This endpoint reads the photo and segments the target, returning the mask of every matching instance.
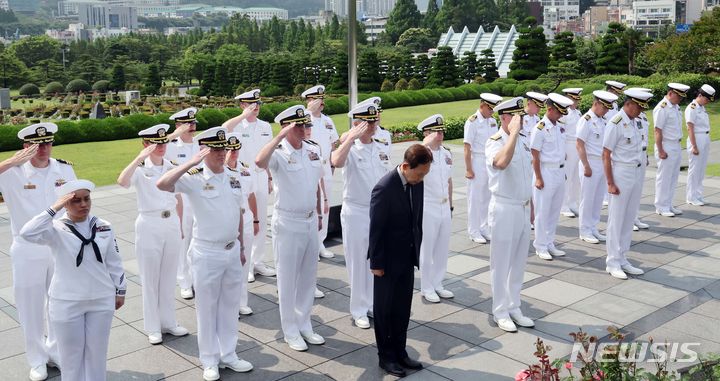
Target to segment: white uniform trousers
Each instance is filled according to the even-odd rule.
[[[589,155],[588,160],[592,173],[591,177],[584,177],[584,167],[581,163],[578,168],[580,179],[580,188],[579,219],[579,235],[584,236],[593,237],[593,232],[597,231],[597,225],[600,221],[600,216],[604,197],[607,193],[606,179],[603,167],[602,160],[598,157],[590,157]]]
[[[695,135],[695,140],[699,151],[699,155],[694,155],[692,152],[692,146],[689,139],[687,141],[687,147],[688,161],[689,163],[686,196],[686,201],[696,201],[702,198],[703,194],[703,187],[702,183],[704,178],[709,156],[710,140],[709,134],[701,133]]]
[[[657,146],[655,152],[655,157],[657,161],[657,172],[655,184],[656,185],[655,204],[656,210],[663,211],[670,211],[672,206],[673,198],[677,184],[680,170],[682,151],[679,141],[664,141],[663,143],[663,148],[667,154],[667,158],[663,160],[659,160]]]
[[[369,310],[373,309],[373,279],[368,258],[369,236],[369,226],[370,222],[369,207],[344,202],[342,206],[341,215],[343,242],[346,266],[350,285],[350,312],[354,320],[366,316]]]
[[[61,366],[61,381],[105,381],[109,338],[115,304],[115,295],[98,299],[77,301],[56,299],[52,298],[49,303],[50,321],[57,335]]]
[[[547,250],[551,247],[554,247],[554,239],[564,196],[565,188],[565,173],[564,168],[559,168],[559,165],[549,165],[541,164],[541,172],[544,183],[544,188],[540,190],[533,186],[533,193],[535,216],[535,238],[533,245],[536,250]],[[533,176],[533,183],[535,180],[535,176]]]
[[[626,165],[613,162],[613,175],[615,183],[619,189],[620,195],[610,195],[608,214],[607,237],[606,246],[607,252],[606,267],[613,269],[619,269],[624,265],[630,264],[625,255],[630,247],[634,221],[642,191],[643,178],[641,177],[642,167]]]
[[[642,197],[642,189],[644,185],[644,183],[646,171],[648,161],[648,157],[646,155],[645,158],[642,160],[641,165],[640,177],[642,180],[640,185],[641,199]],[[638,202],[637,205],[635,216],[633,220],[633,222],[637,220],[639,220],[640,202]]]
[[[142,287],[144,329],[148,333],[160,332],[164,329],[173,328],[177,326],[175,314],[175,287],[176,275],[173,270],[178,268],[178,259],[186,257],[182,251],[182,245],[179,219],[173,210],[169,218],[162,218],[160,211],[138,214],[135,225],[135,247]]]
[[[269,199],[268,188],[268,176],[266,171],[260,171],[255,177],[256,185],[254,194],[256,198],[258,219],[260,228],[258,233],[253,240],[251,254],[249,258],[250,262],[253,266],[263,263],[265,252],[265,247],[267,231],[268,197]]]
[[[312,327],[310,318],[314,300],[314,293],[316,282],[319,247],[317,234],[318,228],[317,216],[313,213],[311,217],[292,216],[276,209],[272,217],[271,227],[273,247],[277,277],[277,284],[279,296],[279,309],[283,334],[287,337],[293,338],[298,337],[300,331],[311,331]]]
[[[565,194],[562,207],[562,211],[568,211],[572,210],[579,213],[578,207],[581,183],[580,185],[581,180],[578,174],[578,168],[580,167],[578,154],[576,146],[576,139],[573,138],[566,141],[566,149],[565,172],[566,176],[565,187]]]
[[[224,242],[213,243],[199,240],[194,236],[190,249],[192,258],[191,265],[195,291],[195,302],[198,330],[198,337],[199,357],[203,367],[217,366],[219,362],[233,362],[238,358],[235,352],[238,338],[238,316],[240,305],[240,292],[243,283],[239,241],[235,240],[232,248],[226,249],[228,243]]]
[[[327,237],[328,230],[329,214],[329,208],[328,213],[324,213],[324,204],[323,206],[323,214],[322,229],[318,233],[319,241],[319,245],[322,246],[324,241]],[[332,189],[333,183],[332,176],[327,176],[323,178],[325,189],[325,193],[323,199],[329,199]]]
[[[253,232],[253,223],[252,225],[253,218],[252,213],[248,209],[243,216],[243,244],[245,248],[246,263],[242,267],[242,271],[243,281],[241,286],[239,306],[243,307],[247,307],[249,302],[248,299],[248,274],[252,265],[250,256],[254,237]]]
[[[190,264],[191,257],[189,249],[192,238],[192,231],[194,220],[192,207],[187,196],[181,194],[183,205],[182,232],[183,236],[179,250],[177,273],[177,282],[180,288],[187,289],[193,286]]]
[[[468,234],[472,237],[484,236],[489,239],[488,210],[488,205],[490,201],[491,194],[488,183],[488,174],[485,165],[485,156],[472,153],[472,166],[475,178],[467,180],[468,225]]]
[[[530,215],[530,207],[529,202],[499,198],[495,198],[491,201],[490,210],[490,223],[492,228],[493,238],[490,244],[490,259],[491,285],[493,300],[492,313],[497,319],[509,318],[509,313],[520,312],[520,293],[523,285],[524,273],[529,253],[530,233],[529,219]]]
[[[430,293],[443,289],[442,282],[446,273],[449,250],[449,243],[451,231],[451,211],[448,203],[431,202],[426,199],[424,204],[423,215],[423,230],[424,234],[420,249],[420,256],[419,260],[421,277],[421,293]]]
[[[58,350],[54,330],[51,324],[47,326],[47,339],[45,335],[46,326],[48,290],[51,282],[54,270],[54,261],[49,247],[30,243],[18,237],[14,237],[10,250],[13,276],[13,291],[20,324],[24,335],[27,361],[32,368],[47,363],[49,359],[59,361]]]

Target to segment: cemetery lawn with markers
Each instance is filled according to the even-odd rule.
[[[78,177],[93,180],[98,186],[114,184],[117,177],[124,167],[135,157],[142,147],[139,139],[121,140],[70,144],[53,147],[53,157],[60,158],[73,162]],[[388,127],[396,125],[410,123],[415,124],[429,116],[438,113],[443,114],[446,119],[455,117],[466,118],[477,110],[478,100],[461,101],[388,109],[382,112],[382,125]],[[716,102],[708,106],[708,111],[710,115],[711,133],[711,140],[720,140],[720,103]],[[340,134],[348,130],[348,117],[344,114],[331,115]],[[720,176],[720,163],[712,163],[713,157],[708,167],[708,175]],[[0,152],[0,161],[12,155],[14,151]],[[446,144],[462,145],[462,139],[446,140]],[[654,136],[651,131],[649,152],[652,153]],[[273,130],[276,135],[279,129],[278,124],[273,124]],[[652,119],[651,110],[647,115]]]

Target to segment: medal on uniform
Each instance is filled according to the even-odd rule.
[[[448,157],[447,157],[445,161],[447,165],[452,165],[452,158]]]
[[[57,179],[55,182],[55,187],[59,187],[65,184],[66,182],[66,180],[61,178],[62,179]]]
[[[384,153],[383,152],[379,153],[379,156],[380,160],[385,161],[389,160],[388,156]]]
[[[241,185],[239,181],[234,177],[230,177],[230,184],[231,188],[236,189],[242,188],[241,187]]]
[[[330,124],[325,124],[326,129],[331,129],[334,127]]]
[[[320,158],[318,154],[312,151],[309,151],[308,156],[311,161],[319,160]]]
[[[29,183],[25,185],[24,184],[24,189],[29,190],[36,189],[36,185]]]
[[[214,186],[208,183],[207,182],[203,188],[203,190],[207,191],[210,190],[214,190],[215,188]]]

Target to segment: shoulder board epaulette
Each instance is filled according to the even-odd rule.
[[[138,163],[138,167],[143,167],[145,165],[145,161],[143,160],[142,162]]]
[[[620,122],[622,119],[622,115],[619,114],[615,116],[611,121],[611,122],[616,124]]]
[[[592,118],[591,117],[589,114],[585,114],[584,117],[585,120],[588,121]]]
[[[500,139],[502,135],[499,132],[495,134],[490,137],[489,139],[496,141]],[[542,129],[541,127],[540,129]]]
[[[241,163],[242,167],[247,168],[250,168],[248,167],[250,166],[245,163],[241,161],[240,160],[240,165]]]
[[[695,102],[691,102],[693,103],[690,103],[690,107],[691,109],[695,109],[696,107],[696,106]]]
[[[450,152],[452,151],[446,146],[442,145],[441,145],[441,147]]]
[[[174,139],[173,139],[170,141],[174,143],[178,141],[178,139],[176,138]]]
[[[382,130],[387,130],[382,126],[378,125],[378,127]]]
[[[227,169],[233,172],[238,172],[237,169],[232,168],[228,166],[226,166]]]
[[[536,125],[537,130],[538,129],[539,130],[543,130],[545,126],[544,122],[542,121],[540,122]]]
[[[304,142],[305,142],[312,145],[319,146],[319,144],[314,141],[310,139],[305,139]]]
[[[202,167],[198,168],[192,168],[186,172],[189,173],[187,174],[194,175],[199,174],[203,172],[204,168]]]
[[[75,164],[73,163],[72,162],[61,159],[56,159],[56,161],[62,164],[64,164],[72,166]]]
[[[169,161],[172,165],[177,166],[180,164],[178,163],[177,162],[173,160],[169,160]]]
[[[478,119],[477,114],[473,114],[467,119],[471,122],[473,122]]]
[[[663,102],[659,105],[663,108],[667,106],[667,101],[663,101]]]

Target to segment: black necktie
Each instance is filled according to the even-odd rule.
[[[75,228],[75,227],[68,223],[64,223],[78,239],[80,239],[82,243],[80,249],[76,258],[76,267],[79,267],[82,262],[83,258],[83,253],[85,245],[91,244],[97,261],[103,264],[103,260],[99,248],[94,240],[96,235],[96,226],[94,225],[91,226],[91,236],[88,240],[80,234]]]
[[[412,189],[410,184],[406,184],[405,187],[405,191],[410,207],[411,211],[413,210],[412,195]]]

